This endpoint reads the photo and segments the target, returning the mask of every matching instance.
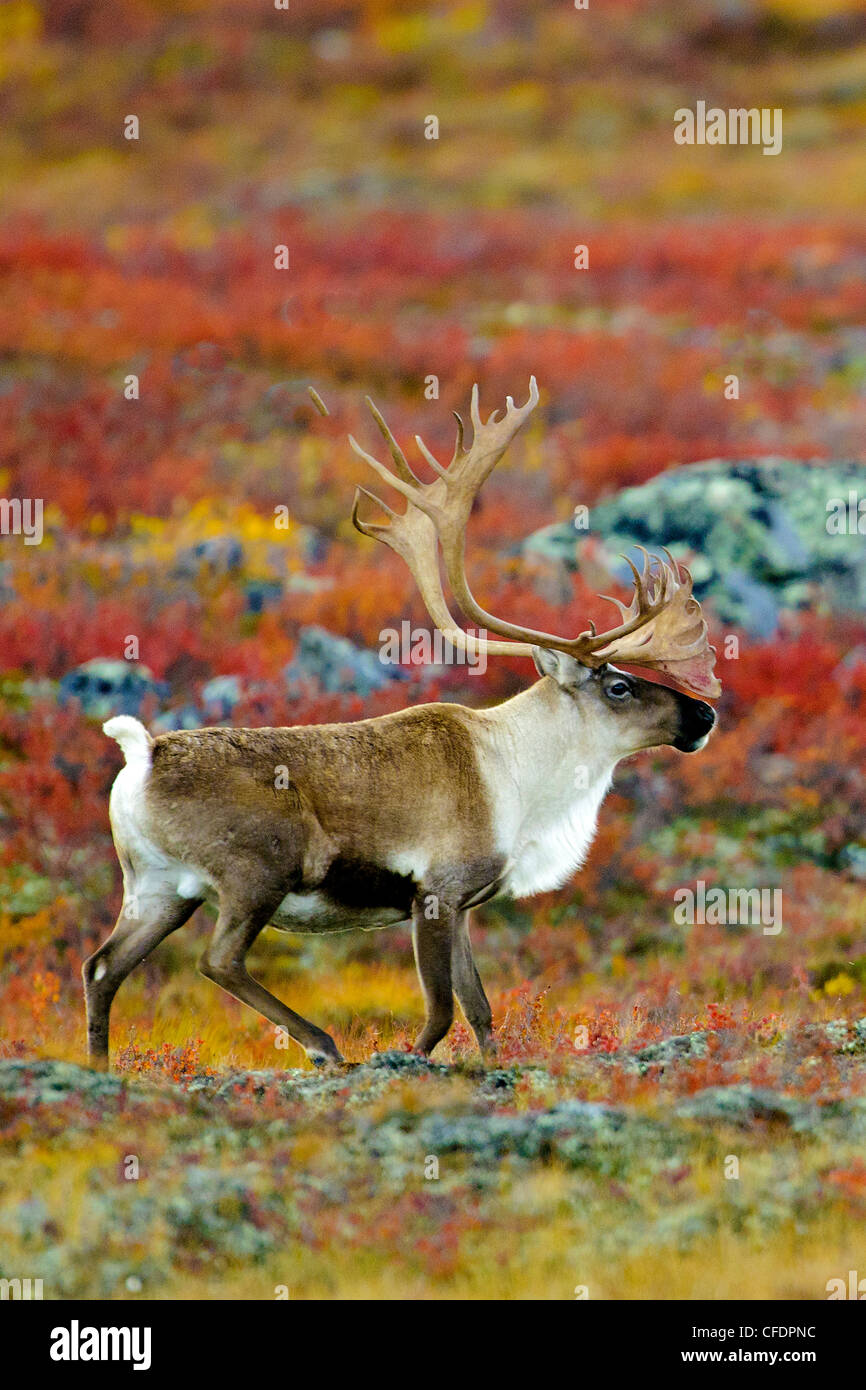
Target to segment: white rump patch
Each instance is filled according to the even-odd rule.
[[[184,899],[204,898],[210,882],[204,873],[167,854],[149,838],[143,826],[145,822],[145,791],[150,772],[149,757],[130,757],[115,779],[111,793],[109,807],[113,835],[124,865],[124,901],[145,904],[149,898],[162,899],[173,893]],[[143,726],[138,725],[142,735],[147,736]]]

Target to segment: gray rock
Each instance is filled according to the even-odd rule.
[[[843,847],[839,854],[840,865],[849,873],[857,878],[866,880],[866,846],[856,843],[852,843]]]
[[[709,1052],[708,1036],[707,1032],[698,1031],[685,1035],[676,1035],[649,1045],[630,1055],[614,1054],[617,1059],[636,1069],[641,1075],[645,1074],[653,1067],[664,1067],[674,1062],[706,1058]]]
[[[400,667],[383,663],[376,652],[359,648],[348,639],[333,634],[317,625],[300,629],[296,658],[284,668],[284,676],[290,695],[294,697],[313,691],[356,694],[363,698],[374,692],[385,688],[395,680],[408,680],[408,673]]]
[[[746,1083],[727,1086],[719,1086],[707,1088],[677,1103],[673,1110],[683,1118],[713,1121],[722,1121],[748,1127],[759,1121],[782,1123],[794,1129],[809,1129],[820,1116],[820,1106],[769,1089],[753,1087]]]
[[[205,539],[179,552],[176,558],[172,573],[175,578],[194,578],[202,571],[217,574],[228,574],[236,572],[243,564],[244,552],[241,544],[234,536],[222,535]]]
[[[46,1059],[33,1060],[0,1060],[0,1096],[6,1099],[19,1099],[31,1104],[50,1104],[78,1098],[92,1101],[118,1097],[124,1090],[126,1082],[118,1076],[95,1071],[70,1063]]]
[[[146,666],[121,660],[96,658],[68,671],[59,682],[58,700],[61,707],[78,700],[84,713],[94,718],[105,719],[115,714],[139,715],[143,703],[149,695],[160,701],[168,695],[168,686],[163,682],[157,681]]]
[[[719,617],[761,637],[773,635],[780,612],[812,604],[818,590],[824,602],[841,611],[866,609],[866,549],[855,511],[849,512],[848,497],[866,498],[866,466],[853,462],[806,462],[776,458],[731,462],[718,459],[669,470],[641,486],[624,490],[590,509],[591,534],[601,538],[611,558],[611,568],[629,582],[628,568],[614,558],[619,551],[640,558],[634,547],[667,545],[675,557],[694,556],[692,570],[698,599],[711,599]],[[582,534],[564,522],[533,533],[521,548],[572,569],[576,566],[576,542]],[[837,506],[844,530],[833,533]]]
[[[365,1065],[373,1070],[382,1070],[403,1074],[424,1075],[448,1074],[452,1069],[447,1065],[433,1062],[421,1055],[416,1053],[393,1050],[373,1055]]]
[[[204,714],[204,722],[211,723],[230,719],[235,707],[243,697],[243,686],[240,677],[227,675],[217,677],[206,683],[201,690],[201,698]]]

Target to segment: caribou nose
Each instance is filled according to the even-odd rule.
[[[693,720],[704,732],[708,732],[713,726],[716,718],[715,712],[709,704],[703,701],[695,701],[692,713]]]
[[[680,723],[679,734],[673,745],[679,750],[686,752],[695,751],[703,746],[716,720],[715,712],[707,702],[683,697],[680,706]]]

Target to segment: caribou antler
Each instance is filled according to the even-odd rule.
[[[624,621],[619,627],[602,634],[582,633],[571,646],[572,654],[584,664],[597,667],[612,661],[649,668],[666,675],[696,696],[716,698],[721,694],[721,685],[714,673],[715,649],[709,645],[707,624],[702,615],[700,604],[692,595],[693,582],[690,572],[665,550],[668,562],[638,546],[644,553],[644,568],[641,574],[625,556],[634,576],[636,589],[629,607],[610,597],[620,610]]]
[[[437,528],[424,507],[414,504],[413,497],[422,493],[437,510],[446,497],[444,471],[434,459],[434,465],[440,476],[431,484],[423,484],[415,476],[380,412],[368,396],[367,404],[387,444],[400,477],[395,477],[388,468],[364,450],[350,434],[349,441],[354,451],[374,468],[384,480],[402,492],[408,503],[405,513],[399,514],[365,488],[357,486],[351,516],[354,526],[363,534],[383,542],[402,558],[411,572],[427,609],[435,624],[455,647],[474,654],[481,650],[494,654],[531,655],[531,645],[511,642],[494,642],[466,633],[451,616],[443,591],[439,568]],[[377,504],[390,518],[389,525],[379,525],[361,521],[358,512],[361,495]],[[461,439],[462,423],[458,418]],[[418,441],[424,453],[426,448]]]
[[[477,385],[472,388],[471,411],[473,438],[469,448],[464,448],[464,429],[459,414],[457,440],[449,468],[443,467],[417,435],[418,449],[436,474],[434,481],[425,484],[416,477],[379,411],[368,398],[367,403],[392,455],[396,474],[362,448],[350,434],[349,441],[354,451],[407,500],[407,511],[400,516],[364,488],[357,489],[351,518],[357,529],[389,545],[409,566],[432,620],[457,648],[498,654],[530,655],[533,645],[564,651],[586,666],[599,667],[614,659],[664,673],[694,695],[716,698],[722,690],[713,670],[715,652],[707,641],[707,625],[693,596],[690,572],[665,552],[669,563],[644,551],[645,561],[642,574],[628,561],[635,578],[635,592],[629,608],[615,600],[624,620],[617,628],[598,635],[593,627],[571,639],[517,625],[486,612],[473,597],[464,571],[466,528],[476,495],[539,400],[535,378],[531,377],[528,401],[518,409],[509,395],[502,420],[495,411],[486,423],[481,420]],[[448,582],[464,615],[478,626],[511,640],[494,642],[466,634],[453,620],[445,599],[439,569],[437,541],[441,546]],[[357,514],[361,494],[378,503],[391,519],[387,527],[362,522]]]

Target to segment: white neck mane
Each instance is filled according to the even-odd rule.
[[[506,891],[519,898],[561,887],[583,864],[595,832],[600,804],[609,788],[617,758],[592,745],[585,730],[582,738],[577,709],[546,679],[501,705],[483,712],[486,737],[482,740],[482,768],[492,808],[495,849],[506,856],[508,866],[504,883]]]

